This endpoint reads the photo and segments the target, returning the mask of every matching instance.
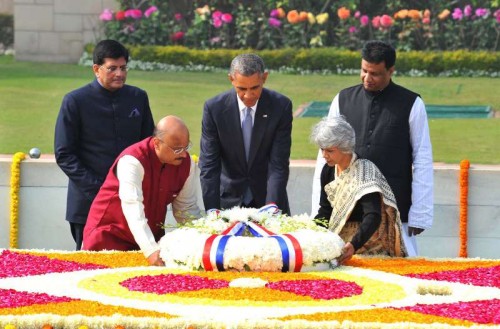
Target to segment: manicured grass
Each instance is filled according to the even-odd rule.
[[[75,65],[17,62],[8,56],[0,56],[0,153],[26,152],[32,147],[39,147],[43,153],[53,153],[53,137],[55,120],[64,94],[91,81],[94,77],[90,68]],[[145,89],[148,93],[155,121],[168,114],[174,114],[183,118],[190,129],[194,146],[193,153],[199,153],[202,108],[205,100],[231,87],[224,73],[156,72],[130,71],[127,82]],[[430,124],[435,162],[457,163],[466,157],[473,163],[500,163],[500,119],[432,119]],[[394,81],[421,94],[427,104],[468,105],[490,105],[493,109],[500,110],[500,98],[498,94],[499,79],[489,78],[413,78],[395,76]],[[358,76],[287,75],[271,73],[266,86],[291,97],[295,110],[302,104],[312,101],[330,101],[340,89],[360,82]],[[292,159],[315,159],[317,152],[316,148],[308,142],[310,129],[320,118],[295,118],[293,125]]]

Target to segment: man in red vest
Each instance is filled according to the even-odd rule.
[[[117,158],[111,168],[104,183],[92,204],[84,231],[83,250],[142,250],[150,265],[164,265],[159,255],[159,246],[157,242],[164,234],[164,223],[168,204],[172,204],[173,215],[178,222],[200,217],[200,210],[197,204],[196,192],[198,179],[195,175],[195,165],[188,153],[191,144],[187,127],[179,117],[167,116],[160,120],[156,127],[153,135],[125,149]]]

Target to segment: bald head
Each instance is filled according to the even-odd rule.
[[[154,132],[154,136],[162,140],[165,137],[170,138],[174,138],[178,137],[185,136],[189,139],[189,131],[183,120],[176,116],[171,115],[163,118],[157,124]]]
[[[181,149],[187,149],[190,144],[189,139],[189,131],[185,123],[178,116],[166,116],[159,121],[155,128],[154,135],[156,153],[162,163],[167,163],[177,165],[188,155],[186,151],[177,154],[173,151]]]

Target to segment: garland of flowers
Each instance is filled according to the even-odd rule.
[[[460,187],[460,196],[459,217],[460,221],[459,228],[460,240],[460,244],[459,257],[467,257],[467,239],[468,205],[468,180],[470,163],[469,160],[462,160],[460,163],[460,179],[459,183]]]
[[[10,248],[18,248],[18,226],[19,204],[20,175],[20,165],[21,161],[25,159],[26,154],[22,152],[16,152],[13,157],[11,167],[10,192]]]

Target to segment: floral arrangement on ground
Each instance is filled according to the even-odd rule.
[[[36,328],[122,328],[384,328],[491,328],[500,325],[500,260],[353,257],[347,264],[328,271],[287,273],[277,272],[245,272],[189,271],[148,266],[141,252],[73,252],[10,249],[0,251],[0,329]]]
[[[204,217],[190,221],[175,230],[166,233],[159,243],[161,250],[160,255],[164,262],[166,267],[193,270],[221,271],[230,270],[240,271],[295,272],[308,272],[328,269],[336,266],[336,260],[341,254],[344,242],[338,235],[317,224],[307,214],[292,216],[284,215],[273,203],[257,209],[236,207],[225,210],[210,209]]]

